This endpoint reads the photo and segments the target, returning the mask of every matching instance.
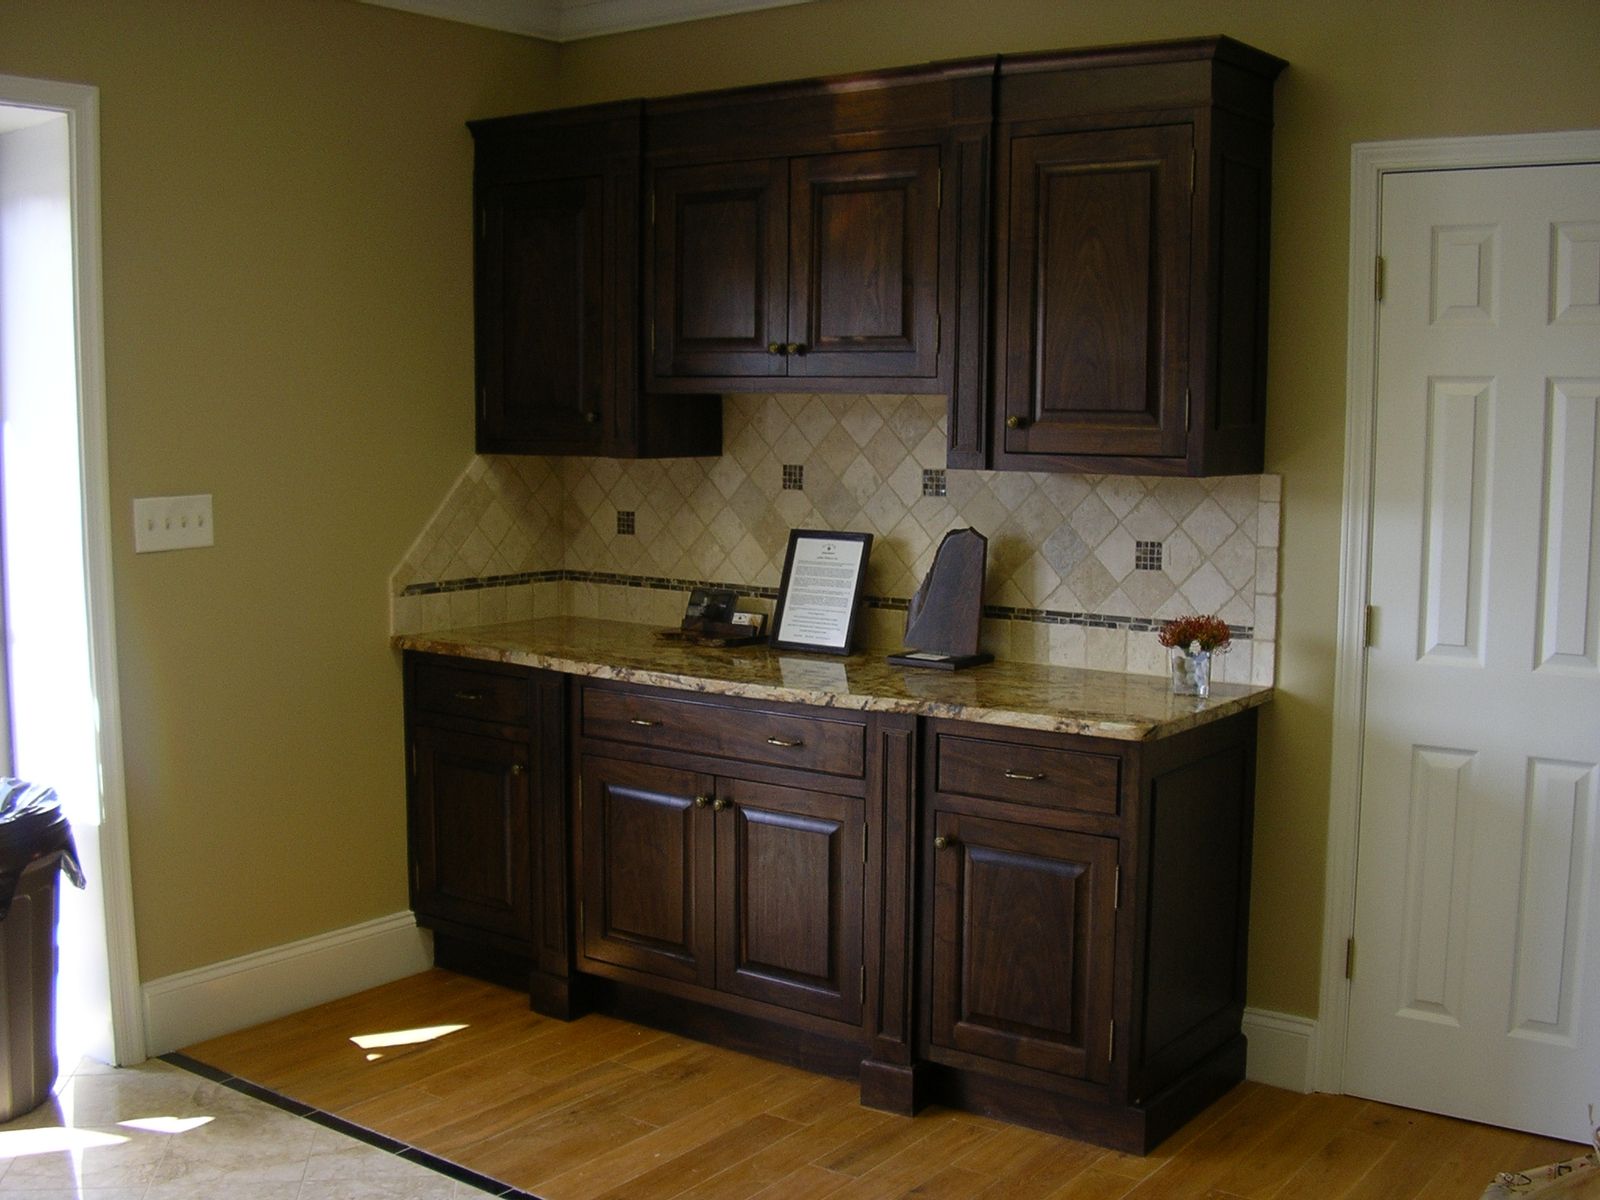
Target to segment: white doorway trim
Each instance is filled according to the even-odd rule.
[[[98,90],[93,86],[0,75],[0,104],[65,113],[68,120],[79,413],[84,499],[85,572],[90,632],[90,663],[99,719],[98,742],[102,808],[101,849],[113,1040],[117,1064],[132,1065],[146,1058],[146,1041],[134,930],[112,580],[111,521],[104,371],[98,109]]]
[[[1352,151],[1346,424],[1340,582],[1337,616],[1333,725],[1320,999],[1314,1083],[1319,1090],[1342,1094],[1349,992],[1345,976],[1346,946],[1354,927],[1357,843],[1366,691],[1365,612],[1368,601],[1376,389],[1377,315],[1375,279],[1384,175],[1397,172],[1600,162],[1600,130],[1553,133],[1354,144]]]

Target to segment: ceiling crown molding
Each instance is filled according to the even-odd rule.
[[[736,13],[813,2],[809,0],[362,0],[370,4],[558,42],[567,41]]]

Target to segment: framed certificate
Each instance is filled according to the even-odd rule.
[[[841,654],[849,654],[873,535],[866,533],[843,533],[796,529],[791,532],[772,629],[771,644],[776,649],[810,650]]]

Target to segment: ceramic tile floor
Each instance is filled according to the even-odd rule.
[[[8,1200],[440,1200],[527,1195],[486,1180],[466,1181],[441,1172],[469,1175],[437,1160],[424,1164],[415,1150],[363,1132],[363,1141],[340,1130],[354,1128],[277,1097],[271,1104],[228,1084],[156,1059],[131,1069],[115,1069],[87,1060],[58,1082],[54,1095],[41,1107],[0,1126],[0,1196]]]

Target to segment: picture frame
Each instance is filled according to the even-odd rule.
[[[851,653],[873,534],[794,529],[790,534],[779,593],[770,630],[770,645],[774,648],[845,655]]]

